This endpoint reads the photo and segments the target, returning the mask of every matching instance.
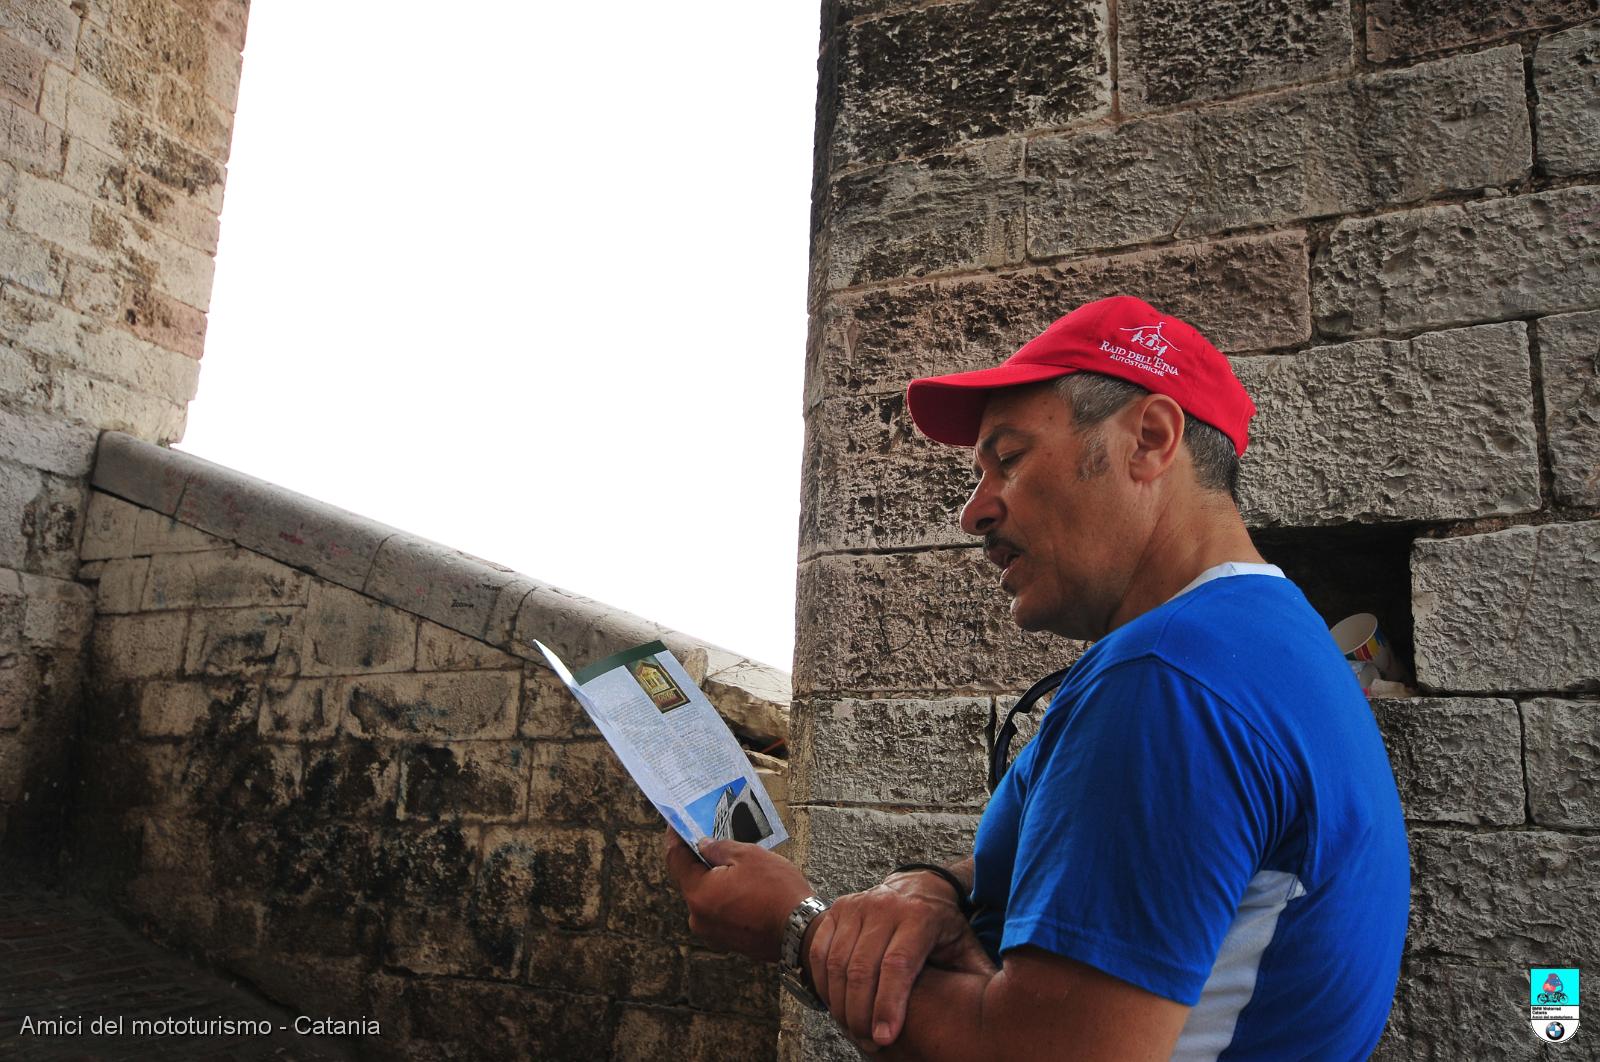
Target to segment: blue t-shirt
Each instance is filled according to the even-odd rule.
[[[1041,721],[1036,737],[1017,757],[983,814],[975,844],[975,928],[993,955],[1025,944],[1077,960],[1191,1008],[1174,1059],[1366,1059],[1386,1024],[1396,984],[1409,907],[1409,864],[1403,820],[1392,773],[1370,708],[1318,615],[1288,579],[1250,573],[1206,582],[1101,638],[1072,668]]]

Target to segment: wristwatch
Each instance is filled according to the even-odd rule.
[[[803,962],[802,949],[807,929],[814,919],[828,909],[828,903],[814,895],[802,900],[791,912],[786,922],[780,953],[780,974],[783,987],[813,1010],[822,1011],[826,1008],[806,974]]]

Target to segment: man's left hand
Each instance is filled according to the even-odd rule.
[[[786,919],[799,902],[814,893],[803,874],[790,861],[758,845],[724,840],[704,842],[698,850],[711,866],[704,865],[675,831],[668,827],[666,846],[667,870],[688,904],[690,931],[718,950],[735,951],[760,961],[778,961]]]

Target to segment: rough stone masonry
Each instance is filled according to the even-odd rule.
[[[1294,574],[1330,623],[1355,610],[1380,613],[1412,675],[1415,696],[1375,702],[1410,824],[1414,863],[1413,919],[1396,1008],[1378,1054],[1385,1060],[1540,1056],[1525,1020],[1526,967],[1579,964],[1596,953],[1595,767],[1600,755],[1600,158],[1600,9],[1587,2],[1368,0],[1066,0],[827,0],[820,56],[795,694],[796,757],[791,797],[809,873],[830,889],[862,887],[903,859],[952,858],[969,850],[996,713],[1036,677],[1073,659],[1076,647],[1015,632],[954,519],[970,482],[962,453],[927,445],[910,427],[901,396],[907,378],[993,364],[1074,304],[1123,290],[1190,319],[1228,352],[1261,409],[1244,464],[1243,508],[1266,554]],[[783,1058],[854,1058],[828,1023],[786,1008]]]

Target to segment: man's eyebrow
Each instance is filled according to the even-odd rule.
[[[972,466],[972,470],[975,477],[981,478],[982,470],[976,458],[978,454],[992,455],[996,451],[1001,440],[1008,436],[1024,434],[1015,428],[1007,425],[1002,425],[997,427],[982,439],[978,441],[974,448],[975,458]]]

